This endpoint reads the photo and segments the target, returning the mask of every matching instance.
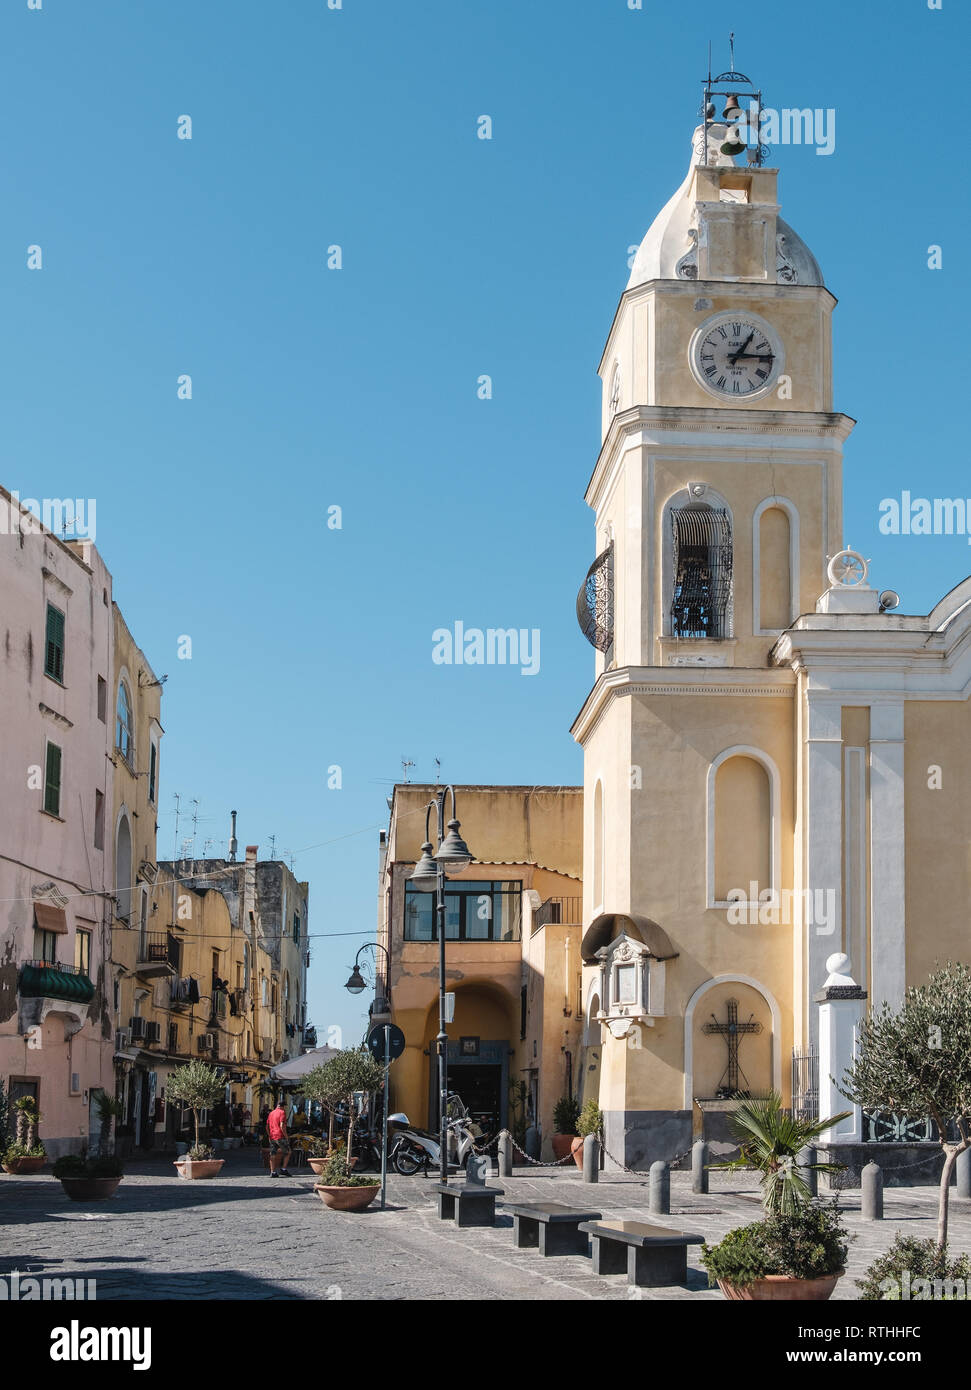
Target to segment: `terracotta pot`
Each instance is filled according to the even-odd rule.
[[[225,1159],[190,1160],[185,1158],[174,1161],[181,1179],[202,1179],[215,1177],[224,1165]]]
[[[561,1160],[571,1155],[573,1144],[578,1136],[573,1135],[553,1134],[551,1141],[554,1156],[557,1161]]]
[[[330,1160],[326,1157],[322,1158],[318,1157],[308,1157],[307,1164],[315,1174],[319,1175],[323,1172]]]
[[[10,1174],[32,1174],[40,1171],[48,1161],[46,1155],[38,1157],[14,1157],[3,1162],[3,1169]]]
[[[578,1168],[582,1169],[583,1163],[583,1152],[584,1138],[579,1136],[572,1140],[571,1147],[571,1152],[575,1163]]]
[[[833,1274],[812,1279],[781,1275],[769,1275],[743,1287],[736,1287],[726,1280],[718,1279],[718,1284],[726,1299],[737,1301],[825,1301],[830,1298],[839,1279],[846,1270],[841,1270]]]
[[[99,1200],[109,1198],[115,1193],[122,1180],[122,1177],[103,1177],[101,1178],[60,1178],[62,1186],[69,1199],[77,1201],[86,1200]]]
[[[380,1184],[346,1187],[315,1184],[314,1190],[320,1199],[331,1209],[343,1211],[359,1211],[367,1208],[380,1191]]]

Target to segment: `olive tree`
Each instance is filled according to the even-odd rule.
[[[348,1127],[346,1153],[348,1164],[351,1159],[355,1120],[354,1097],[356,1093],[376,1091],[384,1081],[384,1067],[367,1052],[348,1048],[340,1051],[325,1063],[312,1069],[303,1080],[301,1088],[304,1094],[325,1106],[330,1114],[330,1137],[332,1141],[334,1111],[341,1102],[346,1103],[348,1114]]]
[[[189,1105],[193,1113],[195,1129],[195,1148],[201,1147],[200,1132],[200,1112],[216,1105],[225,1094],[225,1083],[213,1068],[199,1060],[194,1060],[176,1069],[169,1075],[166,1085],[166,1095],[169,1100],[178,1100]]]
[[[939,1194],[937,1245],[942,1254],[947,1246],[949,1186],[958,1155],[971,1146],[971,966],[949,962],[932,974],[924,985],[908,988],[901,1008],[894,1012],[887,1003],[860,1024],[857,1055],[840,1082],[841,1092],[866,1111],[885,1111],[913,1120],[933,1119],[944,1158]]]

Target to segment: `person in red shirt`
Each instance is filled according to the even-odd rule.
[[[282,1096],[267,1118],[267,1131],[270,1149],[269,1161],[271,1178],[291,1175],[286,1165],[290,1150],[287,1132],[287,1119]]]

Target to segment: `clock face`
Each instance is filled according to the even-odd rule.
[[[709,393],[721,398],[750,399],[765,394],[772,386],[782,367],[781,344],[772,329],[761,319],[749,314],[722,314],[700,326],[693,338],[690,351],[691,368],[696,379]]]

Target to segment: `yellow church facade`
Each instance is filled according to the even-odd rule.
[[[834,409],[831,322],[835,301],[809,248],[779,214],[777,171],[721,152],[725,129],[712,122],[694,132],[688,176],[643,238],[599,365],[603,386],[602,445],[585,496],[596,517],[596,556],[577,600],[581,627],[597,650],[594,683],[571,730],[584,754],[582,1076],[605,1112],[607,1150],[632,1165],[681,1155],[699,1134],[716,1137],[731,1094],[775,1087],[797,1109],[814,1110],[820,991],[833,971],[863,988],[870,1004],[898,1000],[941,959],[968,957],[968,782],[971,580],[954,590],[929,616],[901,616],[892,593],[871,588],[866,558],[843,547],[842,454],[854,420]]]

